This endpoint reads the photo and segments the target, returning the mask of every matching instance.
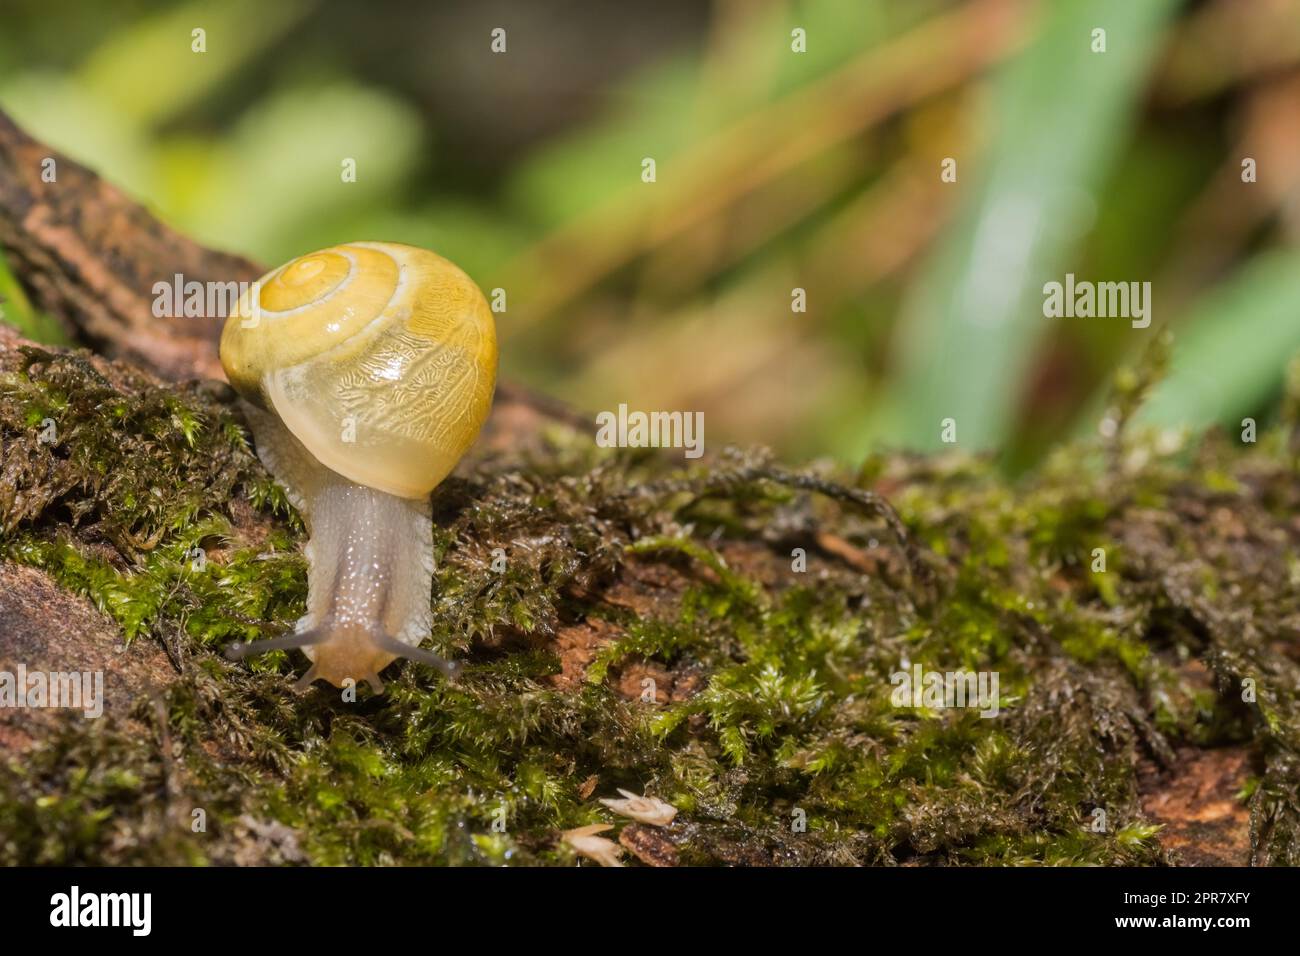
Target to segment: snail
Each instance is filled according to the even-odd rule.
[[[228,647],[232,660],[279,648],[301,648],[313,664],[294,687],[301,692],[319,678],[341,687],[364,680],[378,693],[384,689],[378,673],[399,656],[421,661],[451,675],[454,665],[418,645],[431,634],[431,598],[434,563],[430,493],[447,476],[475,440],[490,409],[496,378],[497,348],[493,318],[482,292],[462,270],[433,252],[396,243],[354,242],[307,254],[273,270],[245,291],[222,328],[220,359],[251,426],[257,454],[303,516],[309,534],[307,610],[291,635]]]

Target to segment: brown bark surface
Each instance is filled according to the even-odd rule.
[[[263,273],[260,266],[244,258],[208,249],[170,228],[84,166],[28,136],[0,112],[0,243],[19,278],[39,308],[58,318],[70,335],[107,355],[126,359],[171,380],[224,377],[217,356],[219,323],[191,318],[153,316],[153,284],[181,274],[189,281],[253,281]],[[55,182],[44,181],[45,160],[53,158]]]

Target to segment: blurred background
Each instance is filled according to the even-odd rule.
[[[1300,334],[1300,0],[619,0],[467,0],[417,4],[378,0],[232,0],[192,2],[5,0],[0,27],[0,105],[32,134],[98,171],[193,237],[272,265],[341,240],[388,239],[430,247],[463,266],[485,290],[506,289],[507,312],[498,316],[503,375],[588,409],[704,410],[708,442],[764,443],[793,458],[827,454],[852,462],[878,446],[939,447],[941,418],[956,417],[961,446],[998,449],[1013,468],[1033,461],[1056,441],[1095,427],[1107,383],[1167,326],[1176,335],[1170,376],[1144,412],[1152,424],[1193,428],[1254,415],[1267,422]],[[1154,323],[1145,331],[1120,318],[1044,319],[1042,286],[1069,273],[1093,281],[1151,281]],[[59,338],[0,265],[6,319],[38,338]],[[191,52],[191,30],[206,30],[206,53]],[[356,183],[341,181],[343,159],[356,159]],[[506,53],[493,53],[491,31],[506,30]],[[944,159],[956,159],[956,182],[941,180]],[[1246,158],[1255,160],[1258,182],[1241,181]],[[806,312],[792,310],[793,289],[806,290]],[[642,181],[644,158],[655,159],[655,182]],[[1106,52],[1094,52],[1096,28],[1105,29]]]

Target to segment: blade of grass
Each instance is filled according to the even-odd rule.
[[[1242,417],[1265,404],[1281,385],[1288,357],[1300,351],[1300,250],[1288,249],[1262,255],[1227,282],[1211,291],[1196,304],[1176,331],[1170,372],[1135,419],[1140,423],[1165,427],[1184,426],[1200,428],[1216,422],[1235,427]]]
[[[880,439],[920,450],[940,446],[942,419],[956,419],[958,443],[965,449],[994,447],[1005,439],[1014,420],[1021,384],[1046,323],[1041,311],[1043,283],[1060,279],[1077,231],[1068,224],[1094,200],[1127,132],[1167,18],[1176,6],[1175,0],[1060,0],[1040,6],[1041,22],[1030,45],[1001,71],[993,85],[990,124],[995,134],[968,204],[915,283],[902,317],[901,377],[888,402],[864,430],[862,451]],[[1091,52],[1092,29],[1107,30],[1107,53]]]

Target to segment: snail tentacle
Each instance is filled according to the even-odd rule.
[[[324,642],[329,639],[329,632],[323,629],[288,634],[277,638],[253,642],[235,642],[227,646],[224,653],[229,660],[235,661],[279,649],[303,648]]]

